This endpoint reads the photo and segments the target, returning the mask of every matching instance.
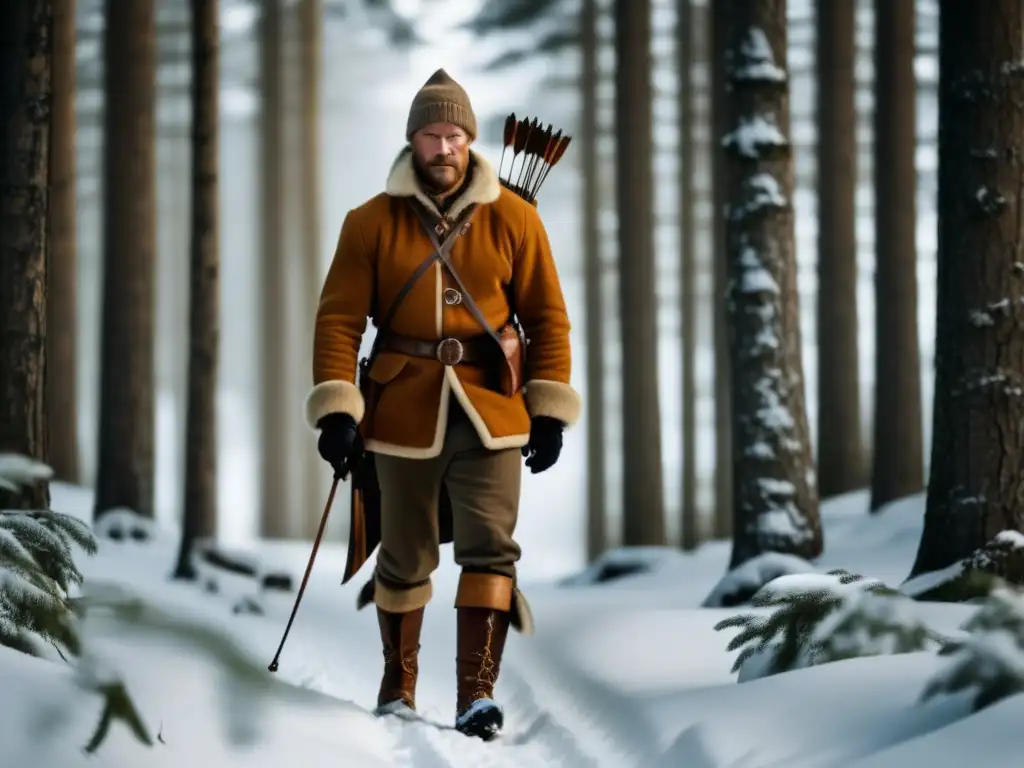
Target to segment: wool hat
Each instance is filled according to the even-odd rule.
[[[409,141],[417,131],[430,124],[441,122],[456,125],[463,129],[471,139],[475,139],[477,134],[477,121],[468,96],[464,89],[442,69],[438,69],[426,82],[414,97],[407,121],[406,137]]]

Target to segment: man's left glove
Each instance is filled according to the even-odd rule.
[[[556,464],[562,450],[564,425],[560,420],[546,416],[536,416],[531,421],[531,429],[529,443],[522,448],[522,455],[528,458],[525,463],[534,475],[544,471]]]

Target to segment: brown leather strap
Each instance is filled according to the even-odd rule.
[[[431,224],[426,212],[420,204],[411,197],[410,203],[418,218],[422,227],[435,249],[438,257],[460,289],[463,302],[478,323],[501,348],[501,340],[498,334],[487,322],[482,312],[466,288],[463,282],[451,263],[450,256],[450,248],[444,251],[443,244],[439,242],[437,234]],[[464,222],[459,231],[465,228]]]
[[[432,254],[422,262],[418,266],[403,285],[390,305],[384,318],[378,325],[376,336],[367,362],[372,361],[381,348],[381,344],[388,333],[397,310],[418,281],[435,261],[440,257],[443,261],[450,252],[458,236],[462,234],[475,211],[475,206],[471,205],[465,211],[457,222],[455,227],[442,244],[435,245],[436,252]],[[431,242],[437,242],[435,237]]]
[[[388,335],[384,345],[385,350],[416,357],[439,360],[443,362],[447,359],[451,360],[460,347],[462,353],[454,364],[463,363],[475,364],[486,361],[488,355],[493,356],[494,350],[490,339],[482,338],[467,340],[443,339],[439,341],[423,340],[392,333]],[[458,346],[452,343],[457,341]]]

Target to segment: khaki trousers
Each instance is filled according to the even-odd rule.
[[[381,491],[381,541],[376,563],[375,603],[386,611],[405,612],[425,606],[431,596],[431,575],[439,563],[439,498],[444,484],[452,505],[454,560],[467,571],[496,574],[515,579],[515,566],[522,553],[513,536],[517,521],[521,486],[522,458],[519,448],[494,451],[483,447],[476,431],[458,402],[452,397],[444,445],[439,456],[429,459],[411,459],[376,454],[375,459]]]

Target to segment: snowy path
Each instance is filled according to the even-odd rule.
[[[497,693],[506,713],[505,732],[501,740],[490,745],[428,723],[450,724],[454,716],[454,689],[455,613],[447,594],[440,593],[427,608],[421,656],[418,707],[421,717],[430,723],[408,722],[392,717],[380,721],[396,740],[396,765],[430,768],[500,768],[504,766],[559,766],[589,768],[642,764],[634,758],[638,747],[630,734],[625,707],[611,692],[604,692],[601,701],[544,650],[546,646],[541,637],[524,638],[511,634]],[[330,584],[322,571],[308,593],[278,674],[295,684],[368,706],[374,702],[380,673],[381,655],[372,608],[357,614],[348,603],[356,589]],[[286,599],[278,599],[269,614],[286,616]]]

